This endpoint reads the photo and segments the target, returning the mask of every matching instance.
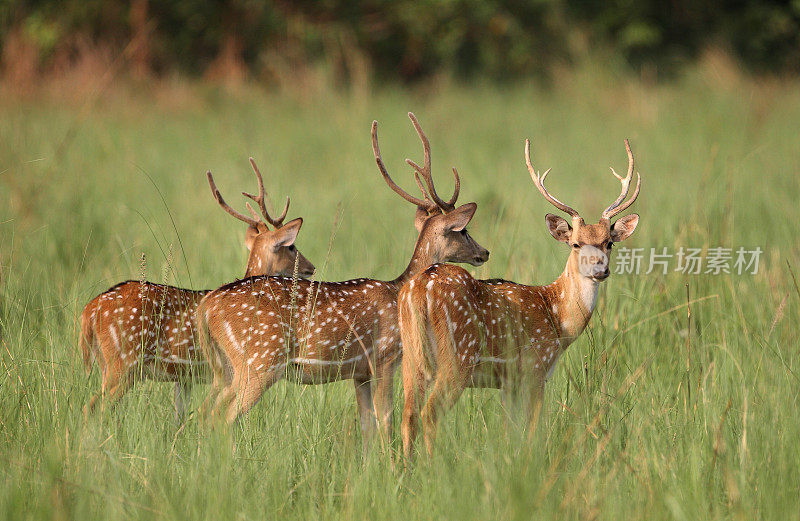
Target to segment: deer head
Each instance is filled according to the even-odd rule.
[[[419,233],[416,249],[434,262],[447,262],[468,263],[478,267],[488,260],[489,252],[475,241],[469,234],[466,229],[478,206],[473,202],[456,207],[455,204],[460,191],[460,179],[456,168],[452,169],[455,180],[454,192],[448,201],[441,199],[436,192],[431,173],[431,151],[429,142],[414,114],[409,111],[408,115],[422,143],[424,157],[422,166],[409,159],[405,160],[415,171],[414,175],[416,183],[423,195],[422,199],[410,195],[397,185],[390,177],[381,157],[377,134],[377,120],[372,123],[372,143],[374,155],[378,168],[389,187],[404,199],[417,207],[415,221],[415,226]]]
[[[246,205],[251,217],[242,214],[232,208],[225,202],[216,186],[210,171],[207,172],[208,181],[215,199],[226,212],[249,225],[245,237],[245,246],[250,250],[245,277],[269,274],[292,276],[297,265],[297,275],[304,278],[312,276],[316,268],[299,251],[294,244],[303,222],[302,218],[294,219],[283,225],[291,200],[287,197],[283,211],[279,217],[272,218],[266,206],[266,196],[262,176],[254,160],[250,157],[250,163],[257,178],[259,191],[257,196],[245,192],[241,193],[256,202],[263,216],[263,220],[248,202]]]
[[[571,216],[571,223],[559,216],[548,213],[545,218],[548,230],[555,239],[571,246],[571,253],[568,262],[568,270],[579,273],[595,282],[601,282],[610,275],[609,264],[609,257],[614,243],[625,240],[632,235],[638,223],[639,218],[638,214],[629,214],[612,223],[611,218],[622,212],[633,204],[639,194],[641,179],[637,172],[637,182],[634,192],[628,200],[623,202],[628,194],[634,170],[634,158],[627,138],[625,144],[629,162],[627,175],[623,178],[611,168],[612,173],[622,184],[621,192],[615,201],[604,210],[598,224],[586,224],[582,217],[574,209],[558,200],[545,189],[544,182],[550,170],[541,175],[533,169],[530,157],[530,141],[525,141],[525,157],[528,170],[535,185],[540,192],[552,205]]]

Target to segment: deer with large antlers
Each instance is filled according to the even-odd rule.
[[[386,440],[391,433],[393,374],[401,356],[400,336],[397,321],[397,295],[401,286],[415,274],[438,261],[463,262],[478,266],[487,260],[489,252],[471,238],[466,229],[477,207],[474,202],[455,207],[460,187],[458,172],[454,168],[455,186],[453,196],[446,202],[436,192],[431,173],[430,145],[416,118],[408,113],[423,146],[424,156],[423,167],[408,159],[424,198],[412,197],[391,179],[381,158],[377,135],[377,121],[372,124],[372,143],[375,160],[383,178],[390,188],[417,208],[415,225],[419,233],[410,262],[400,276],[390,282],[363,278],[341,282],[294,281],[278,277],[258,277],[227,285],[207,295],[200,304],[197,314],[201,329],[201,343],[215,373],[215,381],[221,382],[206,402],[230,424],[248,411],[271,385],[288,374],[294,374],[301,383],[318,384],[344,379],[354,380],[362,432],[366,444],[378,422]]]
[[[81,315],[80,345],[87,370],[91,370],[93,358],[97,360],[101,370],[102,388],[87,404],[87,413],[96,409],[98,405],[107,406],[119,400],[139,376],[156,380],[175,382],[175,410],[178,421],[183,416],[185,399],[189,389],[190,377],[205,365],[196,339],[195,310],[202,297],[211,290],[191,290],[143,281],[127,281],[116,285],[96,297],[86,305]],[[303,221],[300,217],[284,224],[289,205],[289,198],[279,218],[272,218],[266,208],[263,179],[252,157],[250,162],[258,181],[258,196],[242,192],[257,203],[263,215],[263,220],[247,202],[250,217],[239,213],[225,202],[215,184],[211,172],[206,174],[214,198],[225,211],[248,225],[245,240],[249,253],[245,277],[268,274],[291,275],[297,270],[298,276],[307,277],[314,273],[314,266],[293,246]]]
[[[613,243],[627,239],[635,230],[639,217],[635,214],[624,216],[612,223],[611,219],[632,205],[640,191],[640,176],[630,198],[626,202],[634,169],[634,160],[629,144],[625,141],[629,162],[627,177],[623,178],[612,171],[622,184],[620,196],[603,211],[599,224],[586,224],[577,212],[548,193],[543,184],[549,170],[539,176],[530,162],[530,144],[526,139],[525,149],[526,164],[536,187],[548,202],[571,216],[571,223],[553,214],[546,214],[546,226],[556,240],[567,244],[571,250],[563,273],[551,285],[529,286],[501,280],[476,280],[460,267],[449,265],[434,265],[412,278],[401,290],[398,298],[401,332],[404,349],[402,366],[405,401],[402,422],[404,453],[408,460],[412,457],[418,422],[422,421],[427,451],[431,453],[438,417],[455,403],[466,387],[512,387],[523,379],[531,384],[531,427],[538,416],[545,382],[552,372],[559,357],[582,332],[592,316],[600,283],[609,276],[609,256]]]

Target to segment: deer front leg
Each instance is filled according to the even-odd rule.
[[[191,383],[187,381],[176,381],[174,388],[174,413],[176,424],[180,425],[185,419],[186,403],[188,402],[191,390]]]
[[[537,376],[530,384],[530,396],[528,426],[528,438],[531,439],[537,429],[543,406],[544,391],[545,385],[545,378],[543,374]]]
[[[378,367],[377,372],[378,373],[375,384],[374,403],[374,408],[377,419],[382,448],[386,449],[390,446],[393,429],[393,378],[395,370],[395,364],[389,361],[387,361]]]
[[[366,450],[374,433],[376,422],[373,406],[371,383],[370,379],[357,378],[353,379],[356,397],[364,450]]]

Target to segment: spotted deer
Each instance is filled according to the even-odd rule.
[[[577,212],[548,193],[543,184],[549,170],[542,175],[535,172],[530,159],[530,144],[526,139],[525,149],[526,164],[536,187],[548,202],[571,216],[571,223],[553,214],[546,214],[546,224],[553,237],[571,248],[563,273],[551,285],[531,286],[500,280],[476,280],[460,267],[439,264],[432,266],[409,280],[398,296],[401,333],[404,350],[402,369],[405,400],[402,418],[402,433],[405,457],[411,458],[418,425],[421,416],[427,451],[431,453],[438,417],[454,404],[466,387],[512,387],[524,377],[531,383],[531,427],[536,423],[545,382],[551,374],[559,357],[582,332],[592,316],[600,283],[609,276],[609,256],[613,243],[625,240],[634,232],[639,218],[635,213],[611,222],[612,218],[632,205],[639,193],[641,179],[637,172],[636,187],[631,197],[626,201],[634,169],[634,160],[629,144],[625,141],[629,161],[627,177],[623,178],[612,171],[622,184],[620,196],[603,211],[599,224],[586,224]]]
[[[415,116],[408,113],[423,146],[424,162],[421,167],[411,160],[405,160],[413,168],[416,182],[423,194],[423,199],[411,196],[392,180],[381,158],[377,135],[377,122],[372,123],[372,143],[375,160],[384,180],[394,192],[417,207],[415,223],[418,235],[411,259],[401,275],[390,282],[364,278],[339,282],[294,281],[284,277],[258,277],[230,284],[212,292],[203,299],[197,311],[201,329],[201,344],[214,372],[217,383],[206,403],[214,405],[215,414],[231,423],[249,410],[269,387],[289,373],[305,384],[319,384],[351,378],[354,382],[364,444],[369,441],[378,423],[385,440],[391,433],[393,373],[401,357],[396,301],[399,288],[416,273],[437,262],[463,262],[478,266],[488,259],[489,252],[474,241],[466,229],[478,206],[474,202],[455,207],[460,188],[459,174],[454,167],[455,187],[452,197],[446,202],[436,192],[431,174],[430,144]]]
[[[93,359],[97,360],[101,370],[102,384],[100,392],[93,396],[87,406],[87,413],[94,411],[99,403],[103,407],[119,400],[138,377],[175,382],[175,404],[176,418],[181,419],[192,375],[205,365],[196,339],[195,311],[200,299],[211,290],[196,291],[143,281],[127,281],[116,285],[91,300],[82,311],[79,343],[87,371],[91,370]],[[257,203],[263,215],[263,221],[247,202],[247,207],[252,217],[241,214],[225,202],[215,184],[210,171],[207,176],[212,193],[220,206],[231,215],[248,224],[245,240],[249,253],[245,277],[268,274],[291,275],[295,269],[302,278],[312,275],[315,267],[293,246],[302,224],[301,217],[283,224],[289,205],[288,197],[282,214],[277,218],[270,217],[265,204],[265,191],[261,174],[252,158],[250,162],[258,181],[258,196],[242,192]]]

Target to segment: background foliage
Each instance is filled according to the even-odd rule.
[[[0,42],[5,48],[6,69],[20,59],[20,47],[28,50],[24,57],[42,70],[61,67],[87,48],[104,49],[113,54],[128,48],[136,72],[166,74],[176,71],[215,76],[249,74],[270,82],[285,69],[322,61],[330,65],[341,82],[361,81],[364,76],[407,81],[442,73],[468,78],[487,76],[499,80],[534,74],[544,77],[556,67],[575,62],[592,53],[605,53],[649,74],[671,75],[710,47],[723,49],[753,71],[792,74],[800,73],[800,1],[626,0],[322,0],[273,1],[239,0],[216,1],[182,0],[162,2],[107,0],[3,0],[0,4]]]

